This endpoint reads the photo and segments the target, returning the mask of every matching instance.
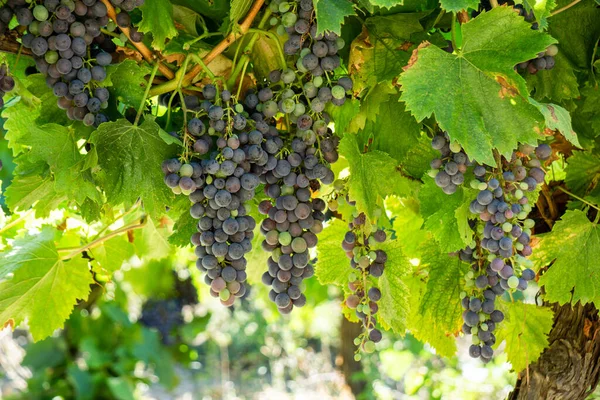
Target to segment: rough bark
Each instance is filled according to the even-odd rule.
[[[355,338],[361,334],[362,330],[361,326],[359,324],[350,322],[342,315],[341,330],[341,341],[342,369],[346,382],[351,389],[352,392],[356,397],[364,391],[366,384],[365,380],[356,376],[362,371],[361,363],[354,360],[354,351],[356,347],[353,342]]]
[[[594,390],[598,383],[600,376],[600,323],[597,309],[591,304],[584,306],[578,304],[573,307],[569,304],[562,306],[554,305],[555,314],[553,327],[549,335],[549,346],[542,354],[536,363],[530,365],[529,369],[521,372],[517,381],[515,389],[509,396],[509,400],[583,400]]]

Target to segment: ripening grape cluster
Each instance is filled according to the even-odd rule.
[[[273,167],[278,161],[262,149],[265,139],[278,134],[274,127],[248,120],[243,106],[234,102],[230,93],[225,90],[218,94],[215,85],[206,85],[203,89],[204,101],[190,95],[184,100],[188,108],[188,113],[195,115],[187,123],[185,134],[195,138],[191,148],[194,158],[188,163],[182,163],[177,159],[166,160],[163,164],[166,185],[177,194],[181,193],[189,197],[191,204],[190,215],[198,221],[198,231],[191,238],[198,260],[196,265],[201,271],[206,272],[205,281],[211,288],[211,294],[227,306],[232,305],[237,297],[242,297],[246,292],[246,254],[251,250],[256,222],[249,214],[245,204],[253,198],[255,190],[260,183],[259,175],[263,173],[265,168]],[[252,129],[253,126],[263,130]]]
[[[432,160],[430,165],[431,169],[430,175],[435,179],[436,185],[442,189],[447,194],[452,194],[456,192],[457,188],[463,184],[465,179],[464,174],[472,164],[460,145],[455,142],[451,143],[446,132],[442,135],[436,135],[432,140],[431,144],[432,148],[440,152],[440,157]]]
[[[184,323],[182,313],[183,303],[180,299],[174,298],[169,299],[150,299],[143,304],[141,316],[139,322],[147,327],[156,329],[160,335],[162,343],[168,345],[174,343],[175,339],[173,333],[176,328]]]
[[[526,71],[531,74],[535,74],[539,71],[544,70],[549,70],[554,68],[555,62],[554,56],[558,53],[558,47],[555,45],[550,45],[544,52],[540,52],[535,59],[529,60],[518,64],[516,69]]]
[[[13,90],[15,85],[14,79],[9,75],[8,68],[6,64],[1,64],[0,67],[0,108],[4,107],[4,94]]]
[[[535,191],[537,186],[544,182],[545,174],[541,162],[548,159],[552,152],[548,145],[542,144],[537,147],[522,144],[509,160],[503,159],[498,169],[472,164],[472,171],[474,178],[470,183],[471,188],[478,190],[477,196],[470,204],[470,212],[478,217],[477,234],[473,242],[458,253],[461,260],[470,263],[472,267],[465,277],[465,291],[461,293],[463,312],[463,333],[472,335],[472,344],[469,351],[471,356],[489,362],[494,353],[492,348],[496,340],[494,333],[497,324],[504,319],[503,313],[495,307],[495,299],[507,292],[527,290],[528,282],[535,278],[535,272],[531,269],[532,263],[526,258],[532,254],[530,242],[534,220],[527,218],[532,209],[526,193]],[[440,141],[437,135],[433,142]]]
[[[364,328],[363,333],[355,339],[355,345],[369,354],[375,350],[375,344],[381,340],[382,336],[381,331],[376,328],[377,322],[376,315],[378,311],[378,306],[377,302],[381,299],[382,293],[376,286],[372,278],[379,278],[384,272],[387,256],[386,252],[380,249],[371,249],[375,244],[385,242],[387,237],[386,232],[374,226],[370,226],[364,213],[360,213],[354,217],[353,221],[349,225],[349,229],[342,242],[342,247],[350,261],[351,266],[355,271],[350,274],[348,287],[353,292],[346,298],[345,303],[349,308],[354,309]],[[359,361],[361,356],[357,353],[354,357]],[[366,230],[370,227],[370,232]]]
[[[24,47],[31,50],[35,57],[37,69],[46,76],[46,82],[58,99],[58,106],[65,111],[70,119],[81,121],[88,126],[97,126],[109,119],[100,111],[108,106],[109,91],[101,85],[107,75],[105,67],[112,63],[112,54],[117,49],[110,36],[103,34],[102,29],[115,31],[116,25],[108,18],[106,6],[99,0],[46,0],[40,1],[8,0],[5,6],[0,9],[0,21],[7,25],[14,15],[19,25],[26,28],[21,40]],[[117,20],[120,27],[128,29],[132,23],[127,13],[144,4],[144,0],[111,0],[112,5],[119,11]],[[132,40],[142,41],[141,33],[134,28],[130,32]]]

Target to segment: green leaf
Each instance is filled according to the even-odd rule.
[[[151,72],[146,64],[138,64],[132,60],[124,60],[110,72],[110,76],[112,84],[111,91],[113,96],[129,106],[139,107],[144,97],[148,82],[143,78]]]
[[[348,230],[347,224],[341,220],[336,218],[318,235],[317,260],[315,267],[315,274],[321,284],[334,284],[343,287],[349,282],[348,278],[353,269],[350,266],[350,261],[341,246],[345,234]]]
[[[153,219],[148,218],[144,227],[140,230],[136,230],[134,234],[135,236],[134,245],[138,254],[142,254],[147,260],[163,258],[166,254],[170,254],[171,250],[168,240],[168,229],[159,222],[158,227]]]
[[[370,218],[375,217],[375,211],[387,195],[401,195],[411,193],[414,186],[413,182],[401,175],[397,169],[397,162],[387,154],[377,150],[363,153],[359,150],[356,135],[345,135],[339,145],[340,154],[346,158],[350,166],[349,191],[350,197],[355,200],[357,209],[364,212]]]
[[[245,16],[252,4],[252,0],[231,0],[230,13],[230,21],[235,23]]]
[[[383,275],[378,280],[378,286],[382,294],[379,304],[379,322],[385,330],[392,329],[396,334],[404,335],[406,328],[406,320],[410,309],[409,300],[409,291],[404,281],[405,278],[412,268],[406,256],[403,254],[401,241],[396,240],[390,240],[373,247],[385,251],[388,258]]]
[[[87,299],[93,279],[88,267],[87,261],[78,255],[68,261],[63,261],[59,256],[54,243],[54,229],[46,228],[36,237],[27,238],[38,246],[15,247],[10,251],[9,256],[18,266],[12,278],[0,283],[0,325],[10,325],[14,328],[26,320],[34,340],[37,341],[51,335],[55,329],[62,327],[72,311],[77,299]],[[40,255],[42,258],[31,257]]]
[[[371,5],[377,7],[390,8],[398,5],[402,5],[404,1],[405,0],[368,0]]]
[[[403,251],[406,256],[411,259],[420,258],[420,253],[419,249],[421,245],[427,238],[427,234],[422,228],[424,221],[419,212],[419,206],[416,200],[412,198],[399,198],[395,196],[389,196],[385,202],[385,207],[392,220],[392,226],[395,236],[395,240],[400,241],[403,245]]]
[[[131,382],[130,382],[124,377],[109,377],[106,382],[109,389],[112,395],[115,399],[120,400],[135,400],[134,392],[134,388]]]
[[[365,22],[363,32],[352,42],[349,63],[349,68],[354,84],[353,90],[358,93],[366,87],[373,87],[378,83],[389,81],[397,77],[402,68],[406,65],[415,46],[410,40],[412,33],[423,31],[423,27],[419,21],[426,14],[420,13],[412,14],[396,14],[388,16],[380,16],[368,18]]]
[[[472,9],[477,9],[479,2],[478,0],[440,0],[440,4],[442,8],[449,12],[456,13],[463,10]]]
[[[535,21],[539,24],[539,29],[544,30],[548,27],[548,19],[551,15],[552,11],[556,6],[556,0],[542,0],[538,1],[530,0],[524,0],[522,3],[526,5],[526,9],[533,11],[535,17]]]
[[[166,41],[176,36],[178,33],[173,21],[173,6],[169,0],[153,0],[144,3],[140,8],[142,12],[142,19],[138,26],[139,31],[146,33],[151,33],[153,37],[152,46],[156,49],[160,50],[164,49]]]
[[[6,189],[5,194],[7,204],[13,212],[19,210],[23,211],[28,209],[36,203],[35,212],[36,217],[47,217],[51,211],[58,208],[59,204],[66,200],[67,196],[57,193],[53,182],[50,177],[43,178],[39,176],[15,176],[12,181],[10,186]]]
[[[35,236],[28,236],[24,238],[19,238],[15,239],[10,250],[0,253],[0,280],[3,280],[8,274],[12,273],[22,267],[26,266],[32,262],[48,263],[56,260],[56,252],[54,248],[50,246],[46,246],[46,242],[53,240],[52,231],[46,230],[39,235]]]
[[[556,41],[549,36],[535,31],[509,7],[497,7],[462,25],[463,46],[455,56],[427,43],[421,45],[406,70],[400,77],[403,92],[401,99],[406,102],[408,110],[420,121],[434,114],[441,128],[449,133],[451,138],[458,141],[472,159],[495,166],[492,150],[496,148],[508,158],[519,142],[534,144],[541,131],[541,116],[538,110],[527,101],[525,82],[514,70],[515,64],[534,58],[549,45]]]
[[[320,34],[329,31],[333,32],[341,36],[341,27],[344,21],[345,17],[349,16],[356,15],[351,1],[347,0],[314,0],[318,27],[317,34]]]
[[[262,284],[262,276],[265,271],[268,259],[271,254],[263,249],[261,245],[264,239],[263,235],[260,231],[260,224],[257,224],[257,227],[254,232],[254,237],[252,240],[252,250],[245,256],[247,260],[247,268],[246,270],[249,284],[253,284],[258,285]]]
[[[135,247],[127,240],[126,235],[121,235],[103,242],[101,245],[89,250],[95,260],[92,265],[97,273],[106,273],[110,275],[121,268],[123,262],[131,258],[135,253]]]
[[[440,245],[442,251],[446,253],[456,251],[461,249],[471,242],[473,233],[468,224],[469,210],[469,204],[473,198],[468,191],[464,189],[460,189],[452,195],[447,195],[437,186],[432,178],[427,177],[424,184],[419,191],[418,196],[420,203],[420,210],[421,214],[425,220],[424,226],[427,231],[431,232]]]
[[[558,130],[570,142],[577,147],[581,147],[576,134],[571,125],[571,117],[568,111],[562,107],[554,104],[549,104],[539,103],[530,98],[530,102],[537,107],[544,116],[547,127],[552,130]]]
[[[597,23],[600,19],[600,9],[591,1],[583,1],[553,16],[549,28],[549,33],[561,43],[560,50],[575,68],[584,71],[590,69],[590,64],[597,45],[597,41],[600,36],[600,24]],[[557,8],[562,8],[571,3],[571,0],[557,0]]]
[[[590,152],[575,152],[572,156],[567,159],[568,163],[566,169],[566,176],[565,181],[569,189],[573,191],[577,195],[585,197],[589,194],[597,193],[600,194],[600,156],[594,154]]]
[[[459,330],[462,324],[462,311],[461,300],[459,295],[463,287],[461,280],[468,269],[468,264],[464,263],[457,257],[450,257],[439,248],[429,244],[424,247],[424,253],[419,268],[425,268],[428,272],[427,288],[422,298],[419,308],[419,312],[430,319],[430,327],[435,330],[439,330],[446,334],[453,334]]]
[[[505,352],[515,371],[521,371],[537,360],[542,352],[548,345],[548,336],[553,324],[553,313],[551,309],[546,307],[539,307],[534,304],[526,304],[519,302],[507,303],[504,311],[506,319],[499,325],[496,333],[497,343],[506,342]]]
[[[139,126],[135,126],[124,119],[114,122],[104,123],[92,134],[90,141],[95,145],[98,156],[98,164],[101,169],[100,175],[104,183],[104,187],[108,200],[114,204],[126,203],[133,204],[139,196],[143,201],[145,209],[153,216],[158,216],[164,213],[166,205],[170,202],[173,196],[163,182],[163,176],[160,166],[163,161],[173,155],[174,147],[166,145],[159,135],[160,127],[152,119],[147,119]]]
[[[560,49],[562,45],[558,44],[559,52],[555,57],[555,66],[550,70],[541,71],[535,74],[526,73],[525,78],[529,89],[534,91],[533,97],[540,101],[545,98],[557,102],[579,97],[579,85],[574,70]]]
[[[355,133],[357,132],[351,129],[351,122],[356,118],[361,106],[361,102],[357,99],[351,98],[353,99],[346,100],[342,106],[328,106],[328,113],[331,115],[332,119],[335,123],[335,131],[337,135],[341,137],[347,133]]]
[[[407,322],[407,329],[420,341],[424,343],[429,343],[436,351],[440,355],[444,357],[452,357],[456,352],[456,340],[454,335],[450,335],[443,331],[436,329],[432,329],[431,315],[425,315],[420,312],[420,302],[426,291],[426,282],[418,276],[414,275],[404,280],[409,288],[410,296],[410,313]]]
[[[191,216],[189,211],[184,211],[177,219],[174,225],[173,229],[173,233],[169,236],[168,241],[173,245],[180,247],[186,247],[190,245],[190,239],[193,234],[197,231],[197,227],[198,221]]]
[[[188,8],[181,6],[173,6],[173,19],[184,27],[184,32],[193,35],[198,36],[197,25],[201,20],[201,16],[195,12]]]
[[[562,304],[569,302],[575,303],[579,301],[583,304],[591,302],[599,305],[600,297],[600,275],[598,271],[598,256],[600,252],[600,227],[589,220],[584,212],[579,210],[575,210],[566,212],[554,226],[551,232],[543,237],[535,252],[536,258],[544,262],[537,265],[543,266],[554,260],[554,262],[542,276],[538,283],[545,288],[545,300]]]

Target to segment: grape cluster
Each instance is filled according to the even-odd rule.
[[[263,173],[270,159],[276,162],[262,147],[265,138],[278,133],[274,127],[263,125],[248,119],[243,106],[234,102],[230,93],[225,90],[218,94],[216,86],[206,85],[203,89],[204,101],[190,95],[184,99],[188,113],[195,115],[187,123],[184,135],[193,140],[189,147],[194,157],[190,163],[182,163],[177,159],[166,160],[163,164],[166,184],[177,194],[182,193],[188,196],[192,204],[190,211],[191,216],[198,220],[198,231],[191,238],[198,260],[196,264],[201,271],[206,272],[205,281],[211,288],[211,295],[220,298],[222,305],[231,306],[237,297],[243,297],[247,291],[246,282],[246,254],[253,248],[251,243],[256,222],[249,214],[245,204],[253,198],[255,190],[260,183],[259,174]],[[265,133],[253,128],[260,126]]]
[[[526,258],[533,253],[530,244],[531,230],[535,224],[532,219],[527,218],[532,209],[524,193],[534,191],[539,184],[543,183],[545,174],[540,161],[547,160],[551,155],[551,149],[546,143],[536,147],[522,144],[509,160],[502,160],[501,173],[478,164],[473,169],[474,179],[471,183],[471,187],[479,190],[476,199],[470,203],[470,212],[478,216],[481,223],[477,225],[477,235],[475,241],[459,253],[461,259],[472,264],[472,268],[465,277],[466,291],[461,293],[463,312],[463,333],[473,335],[473,342],[468,353],[473,357],[480,357],[484,362],[488,362],[494,353],[491,347],[495,342],[494,329],[504,318],[502,312],[495,307],[495,299],[507,291],[526,290],[529,282],[535,278],[535,272],[529,267],[533,264]]]
[[[139,320],[141,324],[147,327],[156,329],[160,334],[162,343],[166,345],[173,344],[175,340],[174,330],[178,327],[183,324],[182,308],[183,304],[180,299],[174,298],[169,299],[150,299],[144,303],[142,310],[142,314]]]
[[[529,60],[518,64],[517,67],[518,70],[526,71],[531,74],[535,74],[541,70],[549,70],[554,68],[555,62],[554,56],[558,53],[558,47],[555,45],[550,45],[544,52],[540,52],[535,59]]]
[[[313,267],[309,263],[309,249],[317,245],[317,234],[322,231],[325,214],[326,204],[321,198],[312,198],[312,193],[320,188],[321,182],[332,183],[333,173],[326,163],[319,160],[319,152],[313,141],[301,137],[292,138],[289,154],[285,156],[285,151],[279,147],[284,142],[267,140],[264,144],[265,151],[273,154],[274,162],[266,167],[260,179],[265,184],[264,191],[268,198],[259,204],[259,212],[268,217],[261,222],[261,232],[265,238],[262,244],[263,249],[271,253],[268,262],[268,269],[263,275],[263,283],[273,286],[269,296],[277,305],[280,312],[285,313],[292,312],[293,306],[300,307],[305,304],[306,298],[301,292],[301,283],[303,279],[309,278],[314,274]],[[331,146],[330,152],[337,157],[337,137],[333,137],[329,131],[320,139],[321,143],[331,143],[325,146]]]
[[[446,133],[437,135],[432,139],[431,144],[432,148],[439,151],[441,156],[431,161],[431,170],[430,174],[435,180],[436,185],[442,189],[447,194],[452,194],[463,184],[465,179],[464,174],[472,163],[468,158],[460,145],[456,142],[450,142],[448,135]]]
[[[82,121],[86,126],[97,126],[109,119],[100,111],[106,107],[110,92],[100,84],[107,78],[106,66],[112,63],[112,54],[117,49],[110,37],[103,33],[102,29],[115,30],[116,26],[109,19],[106,6],[100,0],[46,0],[42,1],[10,0],[0,10],[0,22],[7,23],[14,14],[19,25],[27,29],[21,39],[22,45],[34,54],[37,69],[46,76],[46,82],[58,99],[58,106],[66,111],[68,117],[72,120]],[[127,13],[144,4],[144,0],[111,0],[112,4],[120,10],[117,20],[120,27],[129,27],[131,22]],[[141,33],[132,28],[132,40],[141,40]]]
[[[348,287],[353,292],[345,299],[345,304],[350,308],[356,310],[357,317],[361,320],[364,330],[362,334],[355,339],[355,344],[361,349],[369,353],[375,351],[375,344],[381,340],[382,336],[381,331],[376,328],[377,323],[376,316],[378,309],[377,303],[382,295],[380,289],[376,287],[372,278],[379,278],[384,272],[387,256],[386,252],[380,249],[371,249],[375,244],[385,242],[387,237],[384,231],[368,224],[364,213],[360,213],[354,217],[353,221],[349,224],[349,229],[342,242],[342,247],[350,260],[351,267],[357,271],[350,274]],[[359,360],[361,355],[357,353],[355,357]]]
[[[9,75],[8,68],[5,64],[1,64],[0,67],[0,108],[4,107],[4,102],[3,98],[5,93],[12,91],[14,89],[15,83],[14,79]]]

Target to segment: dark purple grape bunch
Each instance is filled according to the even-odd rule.
[[[430,165],[431,169],[429,175],[435,179],[436,185],[442,189],[446,194],[450,195],[456,192],[457,188],[463,184],[465,179],[464,175],[467,170],[472,164],[459,143],[455,142],[451,142],[447,133],[437,135],[432,139],[431,144],[432,148],[440,152],[440,156],[431,161]]]
[[[99,0],[64,1],[56,0],[40,0],[29,3],[21,0],[10,0],[0,10],[0,22],[9,21],[14,14],[18,24],[27,29],[21,38],[22,45],[33,53],[37,68],[46,78],[46,82],[58,99],[58,106],[65,111],[71,120],[81,121],[87,126],[97,126],[109,120],[101,111],[108,107],[109,91],[101,85],[107,77],[106,67],[112,63],[112,54],[117,49],[110,36],[103,34],[102,29],[110,30],[112,22],[108,18],[106,6]],[[144,0],[131,0],[119,1],[113,0],[113,5],[121,7],[121,14],[143,4]]]
[[[381,332],[377,327],[376,315],[378,311],[378,302],[382,295],[372,278],[378,278],[383,275],[387,258],[386,252],[380,249],[373,248],[376,244],[385,242],[387,238],[385,231],[369,224],[364,213],[360,213],[354,217],[353,221],[349,224],[349,229],[342,242],[342,247],[350,261],[351,267],[355,270],[350,274],[348,287],[352,293],[346,298],[345,303],[350,309],[354,309],[363,326],[363,333],[354,340],[358,350],[355,359],[360,360],[360,350],[370,353],[375,350],[375,344],[381,340],[382,336]]]
[[[554,68],[555,64],[555,57],[558,53],[558,47],[553,44],[548,47],[545,51],[539,53],[536,58],[517,64],[516,70],[525,71],[532,75],[537,73],[543,70],[550,70]]]
[[[143,304],[142,309],[142,313],[139,322],[144,326],[157,330],[161,338],[161,342],[166,345],[171,345],[176,343],[177,335],[177,328],[184,324],[184,320],[182,314],[183,302],[177,298],[172,298],[168,299],[150,299]]]
[[[13,90],[15,86],[15,82],[12,76],[10,76],[7,65],[5,64],[0,64],[0,108],[4,107],[4,95],[9,92]]]

